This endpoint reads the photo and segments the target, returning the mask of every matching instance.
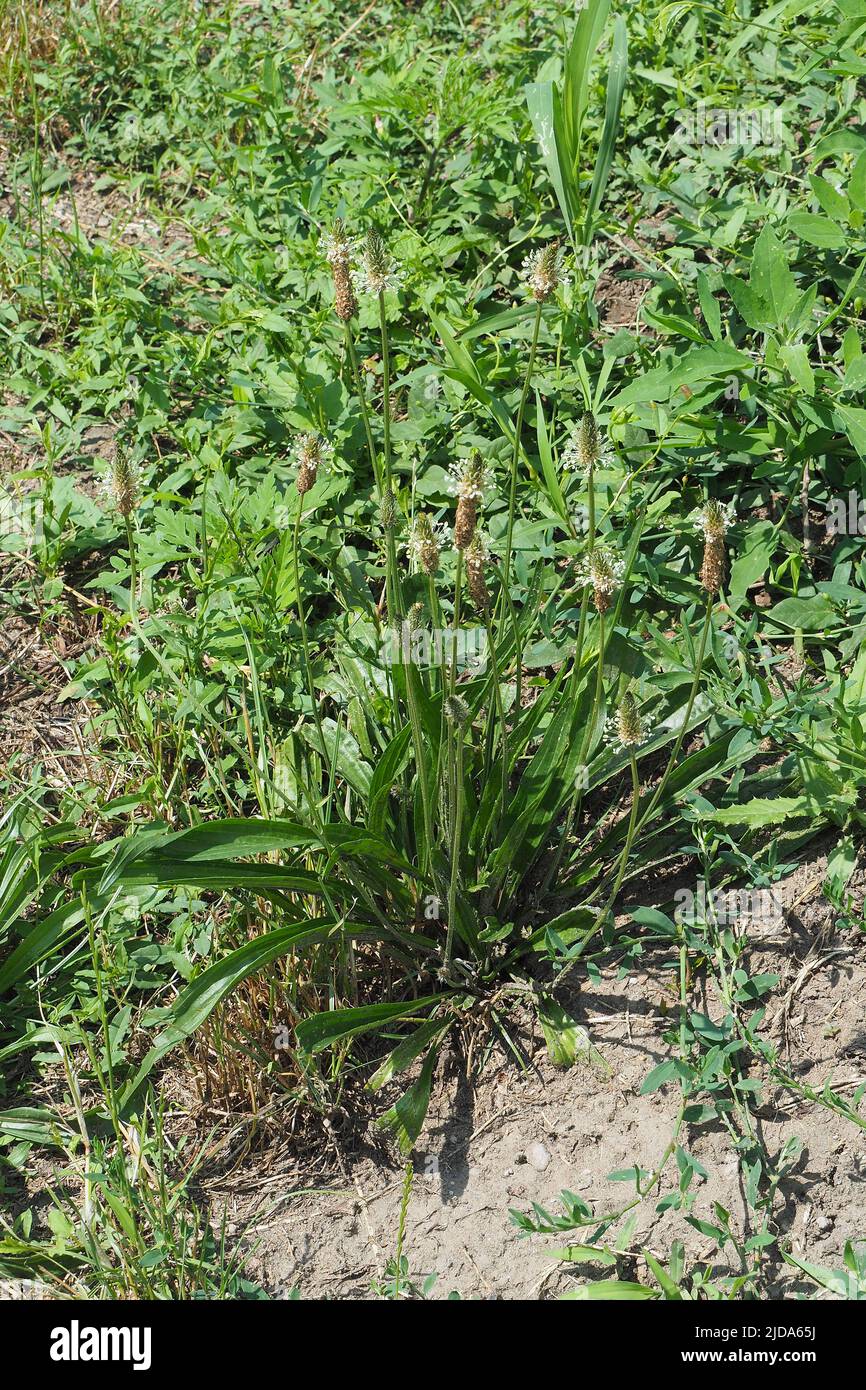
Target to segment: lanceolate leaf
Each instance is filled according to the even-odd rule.
[[[620,114],[626,85],[628,65],[628,44],[625,20],[621,14],[615,21],[608,74],[605,117],[585,218],[584,240],[590,241],[593,221],[601,204],[611,169],[620,120]]]
[[[315,1053],[341,1040],[379,1028],[386,1024],[399,1019],[422,1015],[448,997],[444,994],[403,1002],[368,1005],[319,1013],[302,1020],[297,1029],[298,1043],[304,1051]]]
[[[403,1154],[410,1152],[421,1131],[429,1105],[433,1072],[438,1055],[437,1047],[431,1047],[425,1058],[418,1078],[387,1112],[380,1118],[379,1125],[392,1129],[396,1134]]]

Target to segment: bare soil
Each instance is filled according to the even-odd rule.
[[[563,1071],[551,1065],[538,1032],[523,1033],[532,1063],[522,1074],[512,1059],[494,1055],[478,1076],[468,1081],[455,1056],[444,1069],[416,1152],[404,1250],[414,1283],[438,1274],[431,1297],[551,1299],[584,1279],[604,1276],[600,1267],[563,1265],[548,1251],[580,1236],[522,1238],[509,1219],[509,1208],[527,1212],[535,1202],[554,1212],[563,1188],[579,1194],[601,1215],[625,1205],[634,1189],[608,1175],[635,1165],[654,1172],[669,1142],[676,1119],[678,1088],[639,1093],[648,1071],[672,1053],[668,1040],[676,1013],[676,980],[663,951],[645,956],[639,972],[621,979],[613,966],[570,1002],[604,1061]],[[396,1246],[404,1167],[372,1122],[333,1136],[330,1155],[299,1164],[288,1151],[269,1155],[267,1173],[259,1177],[249,1168],[208,1187],[216,1207],[227,1201],[234,1229],[255,1247],[247,1270],[276,1298],[297,1288],[303,1298],[369,1298]],[[826,859],[811,860],[777,887],[778,910],[741,925],[750,940],[749,972],[771,971],[781,978],[770,996],[764,1028],[779,1043],[789,1073],[820,1092],[827,1080],[847,1099],[866,1078],[866,940],[856,932],[834,930],[835,913],[819,892]],[[767,1084],[757,1111],[757,1132],[772,1157],[793,1137],[804,1147],[778,1192],[773,1226],[779,1240],[800,1258],[833,1268],[840,1267],[846,1241],[866,1236],[866,1148],[863,1131],[819,1105],[800,1100],[783,1087]],[[739,1235],[752,1229],[736,1154],[724,1127],[714,1123],[685,1127],[680,1141],[708,1172],[697,1184],[693,1215],[712,1222],[714,1201],[725,1206]],[[719,1276],[741,1272],[731,1247],[720,1262],[716,1246],[675,1212],[657,1213],[656,1202],[677,1186],[677,1167],[670,1162],[653,1196],[641,1205],[632,1241],[634,1278],[645,1277],[644,1247],[664,1260],[674,1239],[684,1241],[689,1265],[706,1261]],[[771,1249],[767,1256],[768,1284],[776,1298],[817,1291]],[[693,1005],[718,1018],[721,1010],[710,983],[695,980]]]

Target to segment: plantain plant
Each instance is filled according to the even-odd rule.
[[[511,408],[488,392],[487,403],[507,448],[506,487],[500,487],[499,443],[485,440],[451,461],[447,482],[455,501],[427,509],[420,499],[437,493],[396,469],[393,445],[390,301],[404,278],[383,234],[372,228],[358,242],[338,220],[323,241],[344,348],[342,371],[355,396],[375,492],[377,531],[367,539],[381,587],[360,585],[340,559],[333,572],[332,640],[324,646],[312,633],[307,594],[315,556],[304,547],[308,508],[327,506],[321,483],[341,463],[330,439],[308,430],[295,443],[295,512],[290,524],[294,595],[305,700],[293,762],[292,792],[261,797],[274,813],[257,819],[230,818],[178,831],[157,828],[127,836],[76,878],[84,907],[97,922],[120,892],[188,886],[237,897],[261,916],[260,930],[189,982],[169,1010],[160,1034],[123,1095],[128,1110],[156,1062],[200,1027],[245,979],[285,957],[296,962],[294,1038],[312,1094],[321,1094],[317,1055],[374,1032],[397,1040],[368,1084],[379,1091],[417,1062],[415,1080],[384,1116],[408,1149],[421,1131],[438,1056],[451,1033],[487,1020],[508,1042],[508,1003],[514,996],[533,1000],[554,1060],[570,1063],[589,1043],[537,970],[545,957],[566,975],[592,945],[610,941],[616,897],[672,796],[688,793],[727,746],[731,730],[718,729],[709,759],[703,749],[680,761],[684,739],[710,712],[699,687],[725,561],[726,509],[710,500],[696,518],[705,538],[703,568],[688,579],[685,534],[680,535],[685,606],[680,644],[657,649],[665,679],[655,681],[633,635],[649,615],[649,587],[640,547],[647,536],[663,537],[674,494],[618,454],[590,409],[562,440],[549,437],[542,401],[536,397],[535,451],[529,451],[526,416],[546,315],[565,312],[566,263],[558,241],[537,247],[522,265],[532,339]],[[550,164],[570,240],[589,235],[609,170],[625,75],[625,30],[615,24],[606,116],[589,194],[582,204],[579,177],[590,65],[607,13],[606,3],[582,10],[568,53],[562,101],[551,83],[529,91],[537,131],[541,99],[553,110],[558,158]],[[381,400],[368,399],[359,365],[359,303],[371,304],[382,367]],[[439,323],[446,372],[481,391],[472,356],[448,325]],[[528,518],[520,502],[528,476],[537,489],[538,516]]]

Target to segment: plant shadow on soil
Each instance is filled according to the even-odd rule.
[[[615,964],[564,999],[604,1060],[564,1070],[551,1065],[539,1030],[524,1016],[521,1036],[530,1064],[523,1070],[500,1048],[470,1077],[454,1052],[440,1069],[427,1121],[412,1157],[415,1171],[403,1249],[413,1284],[437,1274],[431,1297],[532,1299],[556,1297],[582,1280],[602,1277],[600,1266],[562,1265],[549,1252],[581,1234],[522,1238],[508,1216],[509,1209],[528,1212],[533,1202],[559,1215],[558,1197],[563,1188],[579,1194],[599,1215],[624,1205],[634,1190],[608,1174],[631,1166],[654,1171],[672,1135],[680,1093],[674,1085],[641,1095],[645,1075],[671,1053],[666,1039],[677,1017],[677,987],[668,950],[655,949],[642,956],[640,973],[621,977]],[[302,1298],[368,1298],[396,1247],[405,1165],[387,1146],[371,1120],[333,1134],[330,1154],[306,1165],[286,1153],[259,1182],[250,1166],[204,1184],[213,1203],[228,1206],[232,1226],[252,1247],[246,1271],[277,1299],[297,1288]],[[849,932],[833,935],[834,911],[819,892],[826,858],[813,856],[778,886],[780,913],[770,922],[748,924],[751,971],[778,974],[763,1028],[778,1043],[786,1066],[800,1081],[820,1091],[828,1077],[847,1098],[866,1076],[866,1039],[862,1024],[866,987],[866,942]],[[803,1149],[777,1191],[772,1230],[798,1258],[831,1267],[840,1266],[846,1240],[862,1238],[866,1154],[860,1129],[768,1082],[755,1115],[758,1137],[772,1158],[794,1137]],[[657,1201],[676,1189],[678,1174],[673,1161],[638,1212],[629,1277],[644,1277],[643,1247],[664,1261],[675,1238],[684,1241],[687,1269],[704,1262],[719,1277],[741,1273],[737,1252],[723,1254],[677,1211],[656,1212]],[[686,1126],[680,1141],[708,1173],[695,1184],[694,1216],[712,1221],[715,1201],[731,1212],[731,1229],[744,1237],[752,1232],[742,1176],[730,1137],[719,1123]],[[815,1292],[771,1247],[766,1255],[769,1297],[784,1298]],[[721,1012],[710,983],[694,981],[693,1003],[712,1017]]]

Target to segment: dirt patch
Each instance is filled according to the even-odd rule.
[[[27,617],[0,604],[0,762],[4,775],[27,784],[35,761],[43,763],[45,784],[60,790],[72,787],[83,778],[93,786],[100,786],[103,779],[94,754],[94,743],[88,728],[92,713],[83,701],[62,701],[58,698],[69,681],[73,667],[86,648],[89,639],[82,627],[69,619],[51,625],[51,629],[40,627],[37,617]],[[3,567],[0,563],[0,586],[3,585]]]
[[[604,1060],[565,1071],[553,1068],[537,1030],[523,1033],[531,1066],[523,1073],[505,1056],[494,1057],[471,1085],[461,1074],[456,1056],[444,1070],[413,1160],[416,1169],[403,1245],[413,1283],[434,1272],[438,1277],[431,1296],[529,1299],[554,1297],[582,1279],[602,1277],[601,1268],[565,1266],[550,1258],[549,1250],[580,1236],[520,1238],[508,1210],[530,1211],[534,1202],[556,1213],[561,1190],[577,1193],[599,1216],[624,1206],[635,1190],[609,1174],[635,1166],[655,1172],[674,1130],[679,1092],[673,1085],[642,1096],[641,1086],[650,1069],[670,1055],[677,1014],[676,981],[669,950],[648,951],[637,972],[621,978],[616,965],[583,987],[571,1006]],[[368,1298],[396,1248],[404,1169],[399,1157],[385,1149],[379,1129],[363,1127],[313,1168],[282,1156],[275,1175],[211,1189],[216,1205],[227,1199],[238,1234],[251,1222],[257,1247],[248,1270],[277,1298],[297,1287],[303,1297]],[[824,867],[819,859],[778,886],[770,909],[740,926],[751,942],[749,973],[770,970],[780,977],[769,998],[764,1029],[780,1044],[783,1065],[803,1084],[821,1092],[827,1079],[847,1100],[866,1078],[866,1039],[862,1024],[866,992],[866,942],[856,931],[833,932],[834,910],[814,892]],[[754,1110],[758,1135],[772,1159],[795,1138],[803,1147],[779,1188],[773,1218],[773,1232],[798,1258],[840,1268],[846,1240],[866,1236],[866,1150],[861,1129],[769,1080],[764,1072],[760,1104]],[[741,1238],[754,1230],[737,1155],[722,1124],[685,1125],[679,1141],[707,1172],[695,1181],[694,1217],[712,1221],[716,1201],[731,1213],[731,1229]],[[731,1245],[720,1259],[716,1246],[675,1211],[657,1212],[657,1201],[677,1188],[678,1170],[669,1161],[652,1195],[640,1205],[630,1247],[635,1253],[632,1277],[647,1278],[641,1248],[665,1259],[675,1238],[684,1241],[689,1266],[706,1261],[718,1277],[742,1272]],[[789,1298],[808,1286],[772,1249],[765,1258],[773,1294]],[[697,978],[691,1006],[718,1018],[721,1009],[711,982]]]
[[[192,248],[192,237],[184,226],[161,214],[141,192],[132,192],[122,181],[107,173],[78,165],[65,157],[54,172],[64,179],[56,191],[44,196],[43,211],[47,227],[72,238],[79,231],[90,241],[97,240],[132,248],[154,263],[176,274],[184,273],[181,266],[172,264],[172,257],[186,256]],[[30,181],[25,171],[14,172],[14,162],[0,150],[0,213],[11,221],[32,218]]]
[[[614,240],[618,250],[599,275],[594,294],[602,328],[611,332],[624,328],[635,329],[638,324],[640,307],[653,282],[646,272],[659,257],[653,246],[658,243],[663,247],[675,240],[667,225],[668,211],[662,210],[652,217],[641,221],[636,229],[638,237],[626,234]],[[653,332],[645,325],[644,332]]]

